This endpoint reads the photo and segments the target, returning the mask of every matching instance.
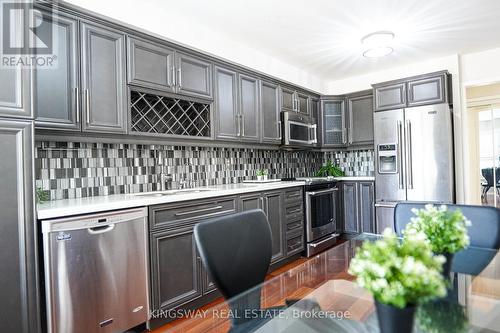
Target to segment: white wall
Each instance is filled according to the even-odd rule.
[[[492,83],[496,83],[500,82],[500,48],[492,49],[475,53],[465,54],[461,56],[461,64],[462,82],[464,86],[482,85]]]
[[[73,4],[154,33],[163,37],[231,61],[271,75],[304,87],[320,92],[325,91],[324,80],[301,69],[278,59],[252,47],[252,46],[229,38],[219,32],[216,33],[183,14],[169,11],[168,6],[169,1],[164,2],[166,10],[156,9],[147,0],[141,1],[141,6],[137,6],[137,1],[127,0],[118,1],[98,0],[68,0]],[[163,13],[172,13],[166,17]]]

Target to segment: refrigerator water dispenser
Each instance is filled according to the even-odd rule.
[[[398,172],[397,149],[397,144],[380,144],[377,146],[378,152],[378,167],[379,165],[378,172],[381,174],[390,174]]]

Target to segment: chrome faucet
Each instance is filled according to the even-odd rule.
[[[166,172],[166,165],[164,164],[164,160],[163,155],[161,150],[158,150],[157,159],[156,157],[157,163],[157,164],[160,168],[160,185],[161,191],[170,190],[172,189],[173,176],[170,174]]]

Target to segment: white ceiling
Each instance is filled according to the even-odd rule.
[[[197,23],[192,29],[206,28],[238,43],[243,44],[324,79],[338,79],[442,56],[472,52],[500,46],[500,0],[291,0],[162,0],[125,1],[111,0],[116,4],[115,11],[120,11],[120,5],[135,3],[134,14],[148,17],[148,13],[154,13],[152,20],[160,13],[165,21],[174,14]],[[360,41],[362,36],[377,30],[389,30],[395,33],[394,54],[380,59],[367,59],[362,56],[363,48]],[[80,5],[85,6],[85,0],[73,1]],[[203,38],[211,38],[205,34]]]

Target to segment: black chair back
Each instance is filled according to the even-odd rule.
[[[448,209],[452,210],[459,209],[466,218],[470,220],[472,224],[468,229],[470,240],[470,245],[476,247],[492,249],[500,249],[500,209],[488,206],[461,205],[455,204],[447,204]],[[394,215],[394,225],[397,236],[401,236],[403,230],[415,215],[411,210],[414,208],[421,209],[425,207],[426,203],[397,203]]]
[[[194,229],[195,241],[203,263],[213,281],[227,301],[264,282],[270,264],[272,252],[272,241],[270,227],[266,216],[262,210],[256,209],[226,216],[218,217],[196,225]],[[233,310],[240,311],[251,309],[260,309],[260,290],[254,290],[245,297],[238,297],[237,304],[229,302]]]
[[[493,168],[484,168],[486,169],[482,169],[481,172],[483,176],[487,182],[487,186],[494,186],[494,184],[498,184],[498,183],[500,180],[500,168],[496,168],[495,173],[495,182],[493,181],[494,177]]]

